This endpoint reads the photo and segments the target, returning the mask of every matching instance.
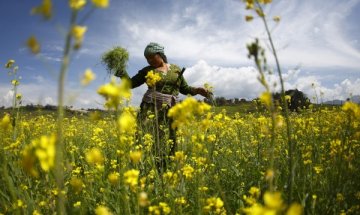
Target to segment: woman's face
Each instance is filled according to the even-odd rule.
[[[161,67],[164,62],[160,55],[158,54],[154,54],[146,56],[146,59],[149,65],[154,67],[156,68]]]

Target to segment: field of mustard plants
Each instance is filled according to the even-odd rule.
[[[253,59],[259,72],[259,80],[266,90],[258,97],[265,111],[229,114],[225,110],[215,112],[214,107],[189,97],[169,110],[168,115],[172,120],[171,126],[176,130],[177,151],[173,155],[164,157],[166,167],[161,168],[157,165],[159,144],[168,151],[174,143],[165,137],[169,134],[169,125],[161,125],[158,130],[157,112],[149,112],[144,122],[139,123],[138,109],[128,105],[131,98],[130,86],[126,80],[117,81],[113,79],[108,83],[99,87],[97,93],[104,97],[107,112],[92,112],[67,117],[64,108],[64,83],[69,64],[70,53],[80,50],[87,27],[78,24],[77,18],[87,0],[69,0],[69,7],[72,12],[70,24],[65,39],[64,54],[59,74],[58,109],[56,114],[34,114],[21,111],[22,94],[18,90],[20,80],[15,60],[9,60],[5,67],[13,77],[12,84],[14,94],[12,109],[0,115],[0,214],[95,214],[99,215],[118,214],[283,214],[291,215],[306,214],[359,214],[360,208],[360,159],[360,105],[348,101],[342,107],[322,108],[311,107],[296,113],[290,113],[286,107],[290,98],[285,96],[280,67],[263,9],[272,0],[243,0],[247,10],[263,20],[273,54],[276,60],[282,91],[281,105],[275,103],[265,76],[269,73],[265,52],[257,41],[248,45],[249,58]],[[41,16],[46,20],[52,18],[52,0],[43,0],[42,4],[33,8],[32,13]],[[36,55],[40,52],[40,42],[32,35],[27,42],[30,51]],[[95,78],[95,74],[89,69],[84,72],[81,83],[84,87]],[[91,0],[93,8],[107,8],[109,0]],[[153,86],[160,78],[150,72],[146,79],[148,86]],[[254,19],[254,15],[246,15],[246,22]],[[273,20],[278,23],[281,17],[275,16]]]
[[[105,117],[95,112],[85,116],[64,118],[64,141],[63,162],[64,186],[62,190],[57,189],[54,172],[56,149],[56,118],[52,115],[41,115],[34,117],[23,115],[17,119],[16,128],[17,133],[15,140],[10,115],[2,115],[0,126],[1,156],[0,214],[52,214],[56,209],[56,200],[58,195],[63,195],[67,213],[72,214],[233,214],[300,214],[303,210],[308,214],[356,214],[360,209],[359,169],[360,137],[360,106],[352,103],[346,103],[341,109],[309,110],[299,114],[291,114],[292,135],[295,142],[293,196],[289,205],[287,201],[288,155],[283,118],[279,115],[276,120],[275,137],[275,145],[271,146],[271,121],[268,114],[237,114],[230,116],[225,112],[214,114],[208,105],[189,97],[174,107],[170,112],[178,129],[178,150],[175,155],[168,158],[168,164],[165,172],[159,172],[154,164],[153,149],[155,132],[146,133],[137,126],[135,112],[132,107],[124,107],[118,112]],[[148,121],[154,120],[153,114],[149,112]],[[274,165],[270,169],[270,162],[273,158]]]

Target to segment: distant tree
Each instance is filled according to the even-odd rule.
[[[56,106],[47,104],[47,105],[44,106],[44,109],[47,110],[55,110],[58,108]]]
[[[232,99],[226,99],[226,105],[233,105],[234,104],[234,100]]]
[[[216,97],[215,100],[216,105],[219,106],[223,106],[227,104],[227,101],[225,97]]]
[[[248,101],[244,98],[243,98],[239,101],[242,103],[246,103]]]
[[[288,96],[290,96],[290,101],[288,101],[288,106],[289,110],[294,111],[298,111],[301,109],[308,108],[310,104],[310,101],[305,94],[297,89],[293,89],[285,91],[285,95]],[[272,95],[275,101],[278,101],[279,104],[281,104],[281,95],[280,93],[276,93]]]

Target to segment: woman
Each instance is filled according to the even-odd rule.
[[[176,148],[175,132],[171,127],[171,120],[167,117],[167,113],[170,108],[175,105],[178,100],[179,93],[193,96],[199,94],[207,98],[210,94],[207,90],[201,87],[192,87],[188,85],[183,76],[184,69],[181,70],[177,65],[169,64],[164,51],[164,47],[157,43],[152,42],[145,47],[144,55],[149,65],[140,70],[136,75],[130,78],[126,72],[119,71],[115,74],[116,76],[130,80],[132,89],[138,87],[146,82],[146,78],[149,72],[157,74],[162,78],[154,84],[156,86],[148,86],[148,90],[144,95],[140,107],[140,113],[139,117],[141,121],[140,125],[144,131],[147,129],[149,111],[156,116],[155,123],[155,130],[157,131],[155,134],[156,142],[153,148],[154,149],[157,166],[163,171],[166,165],[165,158],[168,153],[164,138],[165,130],[160,128],[164,125],[167,125],[169,129],[169,139],[172,140],[172,144],[170,148],[170,155],[174,155]]]

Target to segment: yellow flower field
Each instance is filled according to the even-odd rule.
[[[13,94],[12,108],[0,113],[0,214],[95,214],[99,215],[116,214],[246,214],[260,215],[265,214],[360,214],[360,105],[347,101],[343,106],[327,108],[312,105],[307,109],[294,113],[285,108],[291,97],[285,97],[285,90],[280,67],[263,7],[270,4],[272,0],[241,0],[249,14],[244,14],[245,20],[250,22],[257,18],[263,21],[275,60],[281,88],[283,105],[279,106],[274,99],[266,75],[274,72],[267,63],[265,51],[261,46],[258,39],[247,45],[250,59],[254,59],[259,75],[258,79],[265,90],[259,97],[260,110],[247,113],[228,114],[226,110],[216,111],[214,107],[189,96],[168,110],[168,115],[171,119],[171,128],[176,130],[177,151],[171,156],[166,156],[164,164],[159,165],[159,158],[172,149],[173,141],[169,136],[169,125],[159,125],[157,113],[148,112],[145,123],[139,123],[138,108],[129,106],[132,94],[130,90],[131,83],[125,80],[118,82],[114,79],[98,88],[97,93],[105,98],[104,105],[106,111],[66,115],[65,105],[65,84],[71,58],[83,45],[88,27],[83,23],[96,8],[104,9],[109,7],[109,0],[68,0],[71,17],[67,30],[61,28],[65,41],[59,69],[57,113],[41,112],[21,112],[23,95],[17,91],[21,80],[15,60],[10,60],[4,65],[12,77],[11,83]],[[54,15],[53,0],[44,0],[30,11],[49,21]],[[26,43],[31,53],[40,57],[42,41],[31,35]],[[82,76],[81,85],[85,88],[96,76],[89,67]],[[151,71],[145,78],[150,87],[161,78]],[[117,55],[123,56],[121,68],[124,69],[128,56],[126,50],[118,49]],[[79,21],[77,16],[85,11],[85,6],[92,7]],[[280,16],[274,16],[273,21],[280,22]],[[212,87],[208,84],[204,87],[212,92]]]
[[[154,159],[151,146],[154,142],[154,133],[145,133],[133,124],[137,122],[132,120],[121,122],[121,126],[131,126],[121,129],[115,114],[103,114],[103,118],[93,119],[92,114],[68,118],[64,119],[64,149],[63,154],[64,190],[56,190],[54,163],[56,120],[53,115],[41,115],[34,117],[25,115],[17,120],[17,138],[13,140],[13,129],[8,115],[1,116],[0,132],[1,176],[0,214],[50,214],[56,211],[56,196],[64,195],[66,211],[70,214],[176,214],[264,214],[270,212],[281,214],[299,214],[303,211],[307,214],[336,213],[356,214],[360,208],[359,170],[360,134],[360,106],[352,103],[347,103],[341,108],[310,110],[297,114],[291,114],[292,136],[295,143],[295,162],[291,169],[295,172],[293,198],[288,204],[287,190],[289,169],[287,157],[288,153],[283,119],[278,116],[275,130],[274,161],[273,169],[270,169],[271,152],[270,137],[270,117],[265,113],[227,115],[225,111],[217,114],[199,109],[203,104],[187,99],[175,107],[174,111],[189,108],[187,104],[192,104],[193,112],[202,111],[202,115],[194,114],[177,122],[179,149],[174,156],[168,158],[168,167],[164,173],[159,172],[154,164]],[[274,191],[270,191],[269,183],[273,179]]]

